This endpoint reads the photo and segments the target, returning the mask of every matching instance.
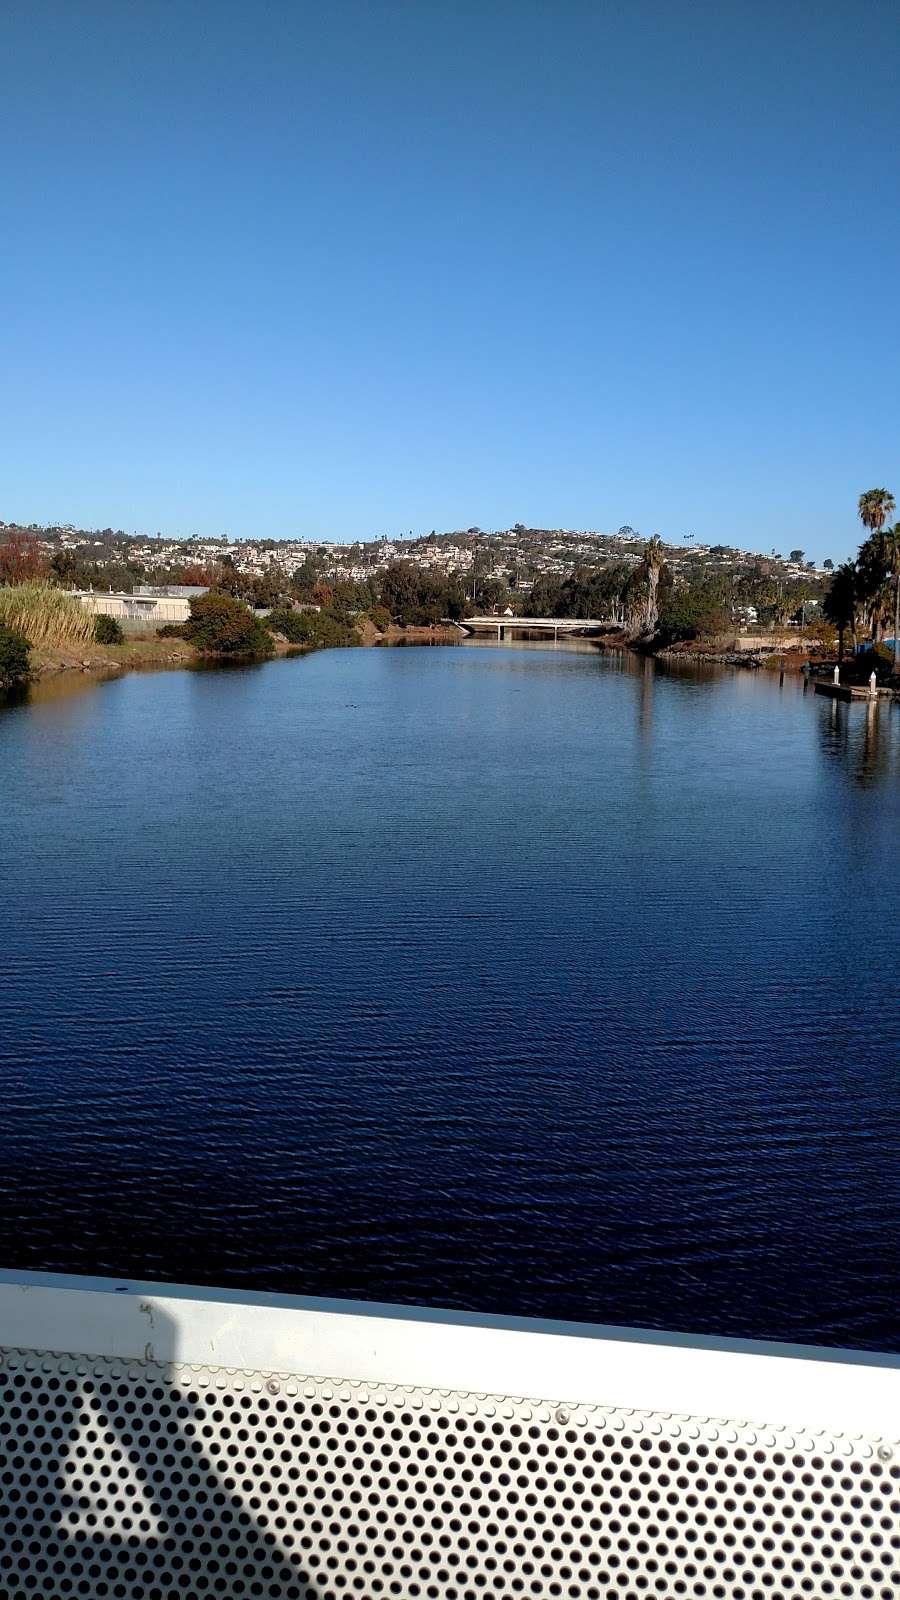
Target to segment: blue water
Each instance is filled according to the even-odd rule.
[[[900,1350],[900,1012],[895,929],[900,876],[900,706],[836,705],[768,674],[679,672],[581,649],[469,647],[339,651],[239,670],[140,674],[68,694],[48,690],[0,712],[0,961],[0,1253],[3,1265],[141,1276]]]

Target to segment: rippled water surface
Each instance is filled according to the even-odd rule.
[[[74,695],[47,695],[0,711],[0,973],[0,1223],[2,1264],[220,1283],[704,1331],[900,1348],[900,997],[895,926],[900,877],[900,707],[837,706],[767,674],[686,675],[573,647],[338,651],[238,670],[133,675]]]

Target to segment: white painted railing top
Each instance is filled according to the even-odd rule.
[[[485,1594],[577,1597],[681,1595],[739,1600],[831,1594],[879,1600],[900,1594],[900,1369],[897,1358],[330,1302],[146,1284],[5,1273],[0,1285],[0,1594],[154,1599],[173,1592],[327,1600],[352,1593],[468,1599]]]

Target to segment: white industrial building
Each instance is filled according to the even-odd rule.
[[[149,626],[186,621],[190,615],[189,604],[191,597],[208,592],[206,586],[176,585],[158,587],[139,585],[130,593],[89,589],[75,592],[83,607],[94,615],[109,615],[121,621],[142,622]]]

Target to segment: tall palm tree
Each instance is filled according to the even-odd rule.
[[[880,533],[889,517],[893,515],[896,508],[893,494],[884,488],[873,488],[861,494],[858,501],[858,514],[865,527],[873,534]]]
[[[653,536],[646,543],[643,550],[643,560],[648,582],[648,590],[645,615],[645,626],[648,634],[654,630],[658,617],[658,604],[657,597],[660,574],[664,563],[664,545],[659,537]]]
[[[884,543],[884,554],[893,583],[894,599],[893,673],[900,676],[900,523],[896,523],[891,527],[887,528],[882,535]]]
[[[883,635],[886,605],[884,590],[887,577],[887,558],[881,534],[885,524],[895,511],[895,501],[891,492],[882,487],[869,489],[861,494],[858,501],[858,516],[871,535],[861,546],[857,560],[857,569],[866,605],[874,642],[878,643]]]

